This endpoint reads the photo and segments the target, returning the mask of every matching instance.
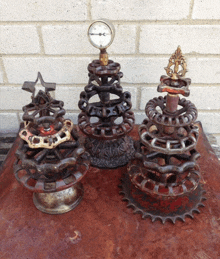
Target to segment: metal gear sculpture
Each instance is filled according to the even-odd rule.
[[[126,135],[132,130],[134,123],[134,115],[132,111],[130,111],[132,105],[131,102],[131,95],[128,91],[124,92],[120,84],[120,80],[123,75],[120,71],[120,64],[108,59],[108,55],[105,48],[104,49],[100,47],[100,59],[94,61],[88,65],[89,77],[89,81],[85,89],[80,95],[79,107],[82,111],[78,117],[78,124],[81,131],[86,135],[85,146],[91,157],[91,165],[100,168],[116,168],[127,164],[135,152],[132,138]],[[91,97],[98,97],[98,101],[92,101]],[[103,33],[96,34],[100,37],[107,34]],[[115,95],[117,99],[111,99],[111,95]],[[96,30],[100,30],[97,26]],[[89,34],[94,35],[94,33]]]
[[[24,127],[18,132],[21,139],[18,149],[16,153],[17,159],[14,166],[14,174],[17,180],[25,187],[29,190],[33,191],[33,198],[35,206],[42,211],[51,214],[60,214],[69,211],[78,205],[83,196],[83,187],[80,181],[85,175],[89,167],[89,154],[85,152],[82,141],[78,136],[72,122],[63,118],[65,111],[63,108],[63,102],[55,100],[51,97],[49,91],[55,90],[55,84],[44,82],[39,72],[36,82],[24,82],[22,89],[32,93],[32,102],[23,107],[24,115],[23,113]],[[45,91],[40,90],[35,97],[35,86],[40,78],[41,84],[45,87]]]
[[[140,143],[139,143],[135,157],[128,165],[128,173],[122,180],[122,189],[123,199],[128,201],[128,207],[133,207],[135,213],[141,213],[143,218],[149,217],[154,221],[159,218],[163,223],[168,219],[174,223],[178,219],[185,220],[186,215],[193,218],[193,212],[199,212],[199,207],[204,206],[202,202],[205,198],[203,196],[204,191],[200,183],[200,174],[198,165],[196,161],[200,155],[195,149],[198,137],[198,127],[194,125],[197,115],[197,110],[194,104],[187,100],[179,98],[179,94],[189,97],[189,85],[192,81],[188,78],[182,78],[186,72],[186,63],[179,46],[176,51],[171,57],[167,68],[164,68],[169,76],[162,76],[158,88],[158,92],[167,92],[167,97],[162,97],[154,98],[146,104],[145,111],[148,118],[143,121],[139,128]],[[174,70],[170,69],[174,64]],[[178,70],[181,65],[182,71]]]

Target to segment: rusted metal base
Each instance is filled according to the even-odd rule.
[[[209,144],[199,124],[199,137],[197,148],[202,157],[198,161],[207,199],[200,215],[196,216],[194,220],[187,217],[185,223],[179,220],[174,224],[170,222],[163,224],[158,220],[153,223],[149,220],[143,220],[139,215],[133,215],[133,210],[127,208],[119,193],[120,178],[127,172],[126,166],[113,170],[102,170],[92,167],[82,181],[85,191],[83,199],[79,206],[68,213],[57,215],[43,213],[35,208],[32,198],[32,193],[17,182],[13,173],[13,164],[16,159],[14,154],[18,147],[18,139],[10,151],[0,173],[0,250],[0,258],[15,259],[61,258],[70,259],[140,259],[171,259],[175,258],[188,259],[213,259],[220,258],[220,222],[219,218],[220,212],[220,163]],[[131,133],[133,139],[139,140],[137,132],[137,125]]]
[[[70,211],[76,207],[81,202],[84,193],[83,186],[80,182],[67,189],[61,191],[48,193],[33,193],[33,202],[37,209],[45,213],[52,214],[62,214]]]
[[[122,186],[121,184],[122,191],[119,193],[124,194],[123,200],[128,201],[127,207],[130,207],[134,209],[134,213],[138,213],[142,214],[143,219],[150,217],[153,222],[158,219],[164,223],[168,220],[175,223],[177,219],[184,221],[186,216],[194,218],[193,213],[194,212],[200,213],[199,208],[200,206],[204,207],[202,201],[206,199],[202,194],[206,192],[202,188],[200,184],[198,186],[194,191],[178,197],[166,199],[158,199],[147,194],[136,188],[131,182],[128,175],[127,173],[122,180]]]
[[[126,165],[130,160],[135,152],[133,140],[130,136],[124,136],[119,139],[109,140],[101,140],[87,137],[85,141],[85,147],[90,154],[91,156],[91,165],[98,168],[112,169]]]

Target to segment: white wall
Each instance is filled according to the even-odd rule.
[[[87,66],[89,62],[98,57],[98,51],[89,44],[87,37],[87,28],[92,21],[101,17],[111,19],[116,29],[116,38],[108,50],[111,59],[121,63],[123,73],[122,86],[132,92],[133,109],[136,114],[136,122],[140,124],[144,117],[144,108],[147,101],[151,98],[160,94],[155,90],[161,75],[165,74],[164,67],[167,66],[169,57],[176,49],[179,44],[186,57],[189,71],[186,76],[192,78],[191,93],[189,99],[193,101],[199,110],[199,117],[206,132],[213,133],[220,143],[220,10],[220,0],[187,0],[183,1],[173,0],[78,0],[9,0],[1,1],[0,14],[0,131],[17,131],[22,114],[21,107],[30,101],[30,93],[20,90],[24,81],[35,81],[38,71],[41,72],[45,81],[57,83],[56,98],[64,101],[68,116],[77,121],[79,94],[87,82]]]

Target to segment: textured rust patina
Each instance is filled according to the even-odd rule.
[[[89,81],[80,95],[80,99],[78,105],[81,111],[78,117],[78,125],[81,131],[86,135],[85,144],[85,149],[89,152],[91,159],[91,165],[98,168],[102,168],[111,169],[126,165],[132,157],[135,151],[132,138],[127,135],[132,129],[135,121],[134,114],[131,110],[132,105],[131,100],[131,95],[129,91],[124,92],[120,82],[123,74],[120,70],[121,67],[119,63],[109,60],[107,50],[113,41],[115,33],[115,29],[112,23],[105,19],[100,19],[91,23],[88,29],[88,37],[91,44],[100,50],[99,60],[94,60],[88,65],[89,77]]]
[[[39,72],[35,82],[24,81],[22,89],[32,93],[31,102],[23,107],[24,112],[23,117],[24,122],[19,133],[20,140],[19,147],[16,152],[17,161],[14,164],[14,174],[16,178],[24,187],[33,192],[33,200],[36,207],[41,211],[53,214],[64,213],[76,207],[83,197],[83,186],[79,183],[86,173],[90,163],[89,154],[85,152],[85,149],[81,140],[73,128],[73,123],[69,120],[63,118],[65,111],[63,102],[53,99],[49,92],[56,89],[56,83],[46,83]],[[35,96],[35,86],[39,79],[45,89],[39,91]]]
[[[139,127],[139,134],[140,140],[137,145],[135,156],[128,164],[128,175],[123,176],[121,187],[124,200],[128,202],[127,206],[133,208],[135,213],[141,213],[143,218],[150,217],[153,222],[159,218],[164,224],[168,219],[174,223],[178,220],[184,221],[186,216],[194,217],[193,212],[200,212],[199,207],[203,207],[205,198],[204,191],[200,182],[201,176],[197,161],[200,156],[196,149],[199,132],[198,128],[194,123],[197,117],[197,110],[194,104],[184,98],[180,99],[179,95],[184,93],[184,96],[188,96],[190,92],[189,89],[190,79],[181,78],[186,72],[186,63],[179,46],[173,55],[172,55],[167,68],[165,68],[169,77],[162,76],[161,82],[157,88],[160,93],[164,88],[167,93],[165,97],[154,98],[148,101],[145,108],[146,118]],[[176,89],[176,94],[169,90]],[[164,79],[170,83],[165,84]],[[178,71],[180,66],[182,70]],[[174,68],[170,69],[173,64]],[[188,82],[187,86],[184,82]]]
[[[126,166],[113,170],[103,170],[91,168],[87,175],[83,180],[85,191],[84,199],[75,210],[62,215],[48,215],[37,210],[32,201],[32,194],[16,181],[13,174],[13,164],[15,160],[15,152],[18,147],[18,139],[10,151],[4,164],[0,176],[0,237],[1,241],[0,252],[0,258],[15,259],[62,258],[73,259],[83,259],[87,258],[96,259],[123,259],[127,258],[138,259],[165,259],[181,258],[192,259],[211,259],[220,258],[220,164],[206,138],[200,125],[198,124],[200,134],[198,140],[197,148],[202,157],[198,161],[207,199],[205,208],[201,208],[201,215],[195,215],[195,219],[186,218],[186,222],[177,221],[175,225],[169,222],[163,225],[159,220],[153,223],[148,219],[142,220],[140,215],[133,215],[133,209],[127,209],[119,194],[120,179],[126,171]],[[130,135],[137,140],[137,125]]]
[[[78,117],[78,123],[79,127],[84,134],[87,135],[85,142],[85,147],[91,156],[91,165],[100,168],[115,168],[127,164],[133,155],[134,151],[133,141],[127,134],[132,130],[134,123],[134,113],[130,110],[132,105],[131,100],[131,95],[129,91],[124,92],[120,84],[120,80],[124,74],[120,70],[120,64],[108,59],[108,65],[102,65],[101,60],[95,60],[88,65],[89,75],[89,81],[85,89],[80,95],[80,99],[78,105],[82,111]],[[99,102],[92,102],[93,97],[99,97]],[[114,95],[116,98],[112,100],[111,95]],[[121,123],[117,120],[121,118]]]

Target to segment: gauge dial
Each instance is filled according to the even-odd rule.
[[[94,47],[101,49],[105,49],[109,46],[110,46],[113,41],[115,33],[114,27],[109,21],[102,19],[103,20],[98,20],[92,23],[89,28],[88,31],[88,36],[91,43]]]

